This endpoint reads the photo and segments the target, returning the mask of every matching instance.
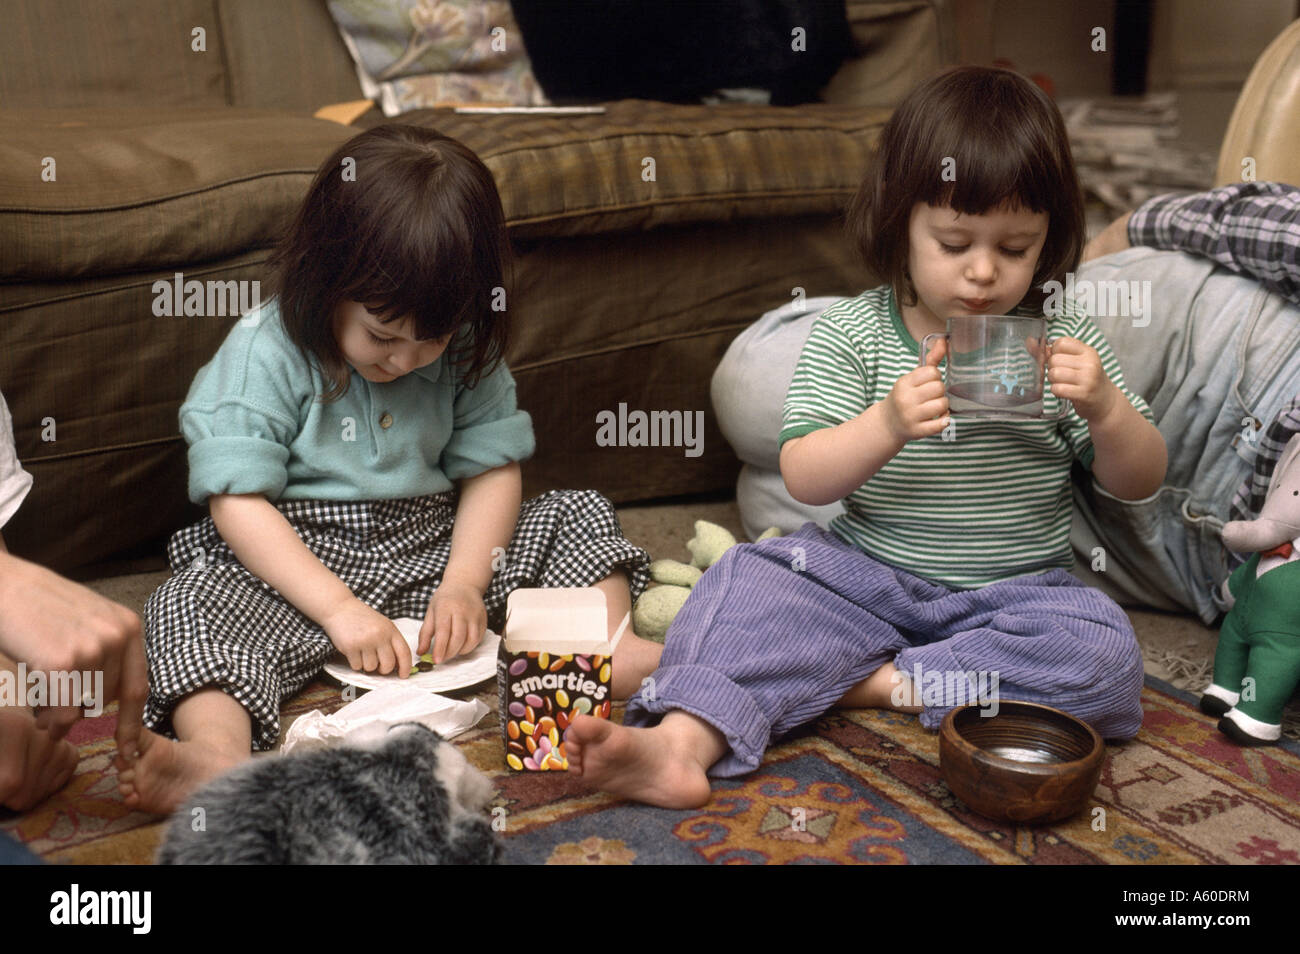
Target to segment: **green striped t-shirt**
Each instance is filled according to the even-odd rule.
[[[830,531],[877,559],[952,588],[975,588],[1012,577],[1072,566],[1070,467],[1074,456],[1090,469],[1094,451],[1086,422],[1072,409],[1062,421],[955,420],[949,441],[941,435],[910,441],[871,478],[843,501],[847,512],[831,520]],[[815,322],[790,383],[784,409],[780,443],[851,420],[889,395],[898,379],[918,366],[919,346],[902,321],[889,285],[830,306]],[[1146,419],[1154,421],[1145,401],[1125,387],[1120,367],[1106,339],[1090,319],[1068,303],[1060,317],[1048,317],[1048,337],[1070,336],[1097,350],[1105,372]],[[1058,413],[1060,401],[1045,387],[1042,408],[1048,418]],[[1034,315],[1026,308],[1013,313]]]

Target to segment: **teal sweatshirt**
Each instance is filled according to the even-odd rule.
[[[189,498],[201,504],[212,494],[263,494],[269,499],[373,500],[406,498],[450,490],[454,482],[533,455],[534,437],[530,416],[517,408],[514,381],[503,363],[471,389],[463,386],[446,353],[437,362],[387,383],[371,383],[353,371],[344,397],[327,405],[318,398],[327,389],[323,376],[286,336],[275,299],[236,323],[213,359],[198,372],[180,411],[180,427],[189,445]]]

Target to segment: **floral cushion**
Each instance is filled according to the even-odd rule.
[[[378,102],[385,115],[391,117],[412,109],[464,103],[487,103],[505,105],[544,105],[547,101],[531,69],[519,27],[507,0],[329,0],[328,6],[356,66],[363,93]]]

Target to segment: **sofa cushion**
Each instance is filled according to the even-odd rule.
[[[893,106],[927,75],[939,69],[945,62],[944,19],[937,7],[926,0],[897,0],[893,2],[850,0],[847,7],[855,56],[847,60],[821,92],[820,99],[827,103],[867,106]]]
[[[501,188],[506,217],[516,238],[592,234],[724,221],[838,214],[856,189],[868,165],[870,151],[889,110],[819,104],[788,108],[761,106],[686,106],[639,100],[623,100],[605,104],[606,113],[591,115],[495,115],[438,109],[404,113],[400,121],[430,126],[465,143],[482,157]],[[355,125],[369,127],[385,121],[376,110],[359,118]]]
[[[144,108],[241,106],[311,112],[325,104],[356,98],[361,91],[348,54],[321,0],[63,0],[9,0],[0,32],[0,103],[9,108]]]
[[[212,0],[90,0],[50,3],[46,0],[16,0],[5,4],[3,26],[0,30],[0,102],[9,107],[77,108],[82,107],[210,107],[228,105],[225,72],[219,41],[219,28]],[[204,51],[194,50],[200,28]]]
[[[400,0],[379,6],[367,0],[329,0],[329,7],[353,59],[364,95],[377,101],[387,116],[394,117],[409,110],[469,102],[542,106],[547,100],[533,73],[518,26],[507,0]]]
[[[341,37],[321,0],[223,0],[217,5],[229,78],[229,105],[243,108],[280,109],[309,113],[331,103],[355,99],[362,95],[358,78]]]
[[[226,258],[270,244],[297,206],[322,159],[356,132],[331,122],[279,112],[220,108],[152,110],[0,110],[0,247],[5,250],[5,279],[43,281],[155,270]]]

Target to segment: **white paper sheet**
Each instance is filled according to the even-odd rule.
[[[316,709],[301,717],[290,727],[280,751],[283,755],[297,748],[305,750],[348,743],[365,744],[376,741],[394,725],[404,722],[418,722],[436,731],[447,740],[474,727],[491,710],[479,699],[460,701],[406,685],[396,685],[372,690],[329,716]]]

